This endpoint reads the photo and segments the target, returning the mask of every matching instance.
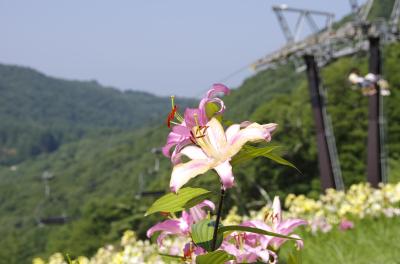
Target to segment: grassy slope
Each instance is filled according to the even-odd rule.
[[[321,233],[314,235],[304,231],[299,233],[304,240],[305,247],[302,253],[303,263],[312,264],[324,263],[327,264],[348,264],[355,263],[359,264],[380,263],[386,263],[390,264],[398,263],[400,256],[400,247],[397,240],[400,236],[400,230],[398,227],[400,224],[400,218],[386,218],[382,217],[377,219],[366,219],[355,221],[355,229],[344,232],[335,229],[331,232],[325,234]],[[282,251],[283,256],[293,246],[288,243]]]

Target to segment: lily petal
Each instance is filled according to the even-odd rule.
[[[272,124],[261,125],[257,123],[252,123],[252,124],[243,129],[239,130],[234,136],[230,135],[230,139],[228,143],[230,146],[230,155],[233,156],[238,153],[243,146],[248,142],[253,142],[263,140],[271,141],[271,132],[276,128],[276,124]]]
[[[295,228],[301,225],[308,225],[308,223],[306,220],[300,219],[290,219],[282,222],[275,228],[279,229],[277,231],[282,234],[287,235],[291,233]]]
[[[200,174],[204,173],[210,169],[212,164],[207,160],[193,160],[188,162],[175,165],[173,169],[171,177],[170,184],[171,191],[176,192],[185,184],[191,179],[195,177]]]
[[[180,151],[181,154],[186,156],[193,160],[196,159],[208,159],[207,155],[203,152],[201,148],[194,146],[188,146],[186,147]]]
[[[264,222],[262,221],[256,220],[252,220],[250,221],[246,221],[241,224],[243,226],[253,227],[264,230],[272,232],[273,231],[271,227]],[[268,244],[272,237],[264,235],[258,234],[251,234],[248,236],[252,236],[258,238],[262,247],[267,248]]]
[[[179,144],[178,144],[171,157],[171,160],[174,165],[181,163],[181,158],[183,154],[193,160],[196,159],[208,159],[207,155],[199,148],[194,146],[188,146],[184,147],[181,151]]]
[[[173,127],[171,132],[168,135],[166,144],[162,149],[162,153],[167,157],[171,157],[170,153],[170,149],[174,146],[176,145],[177,146],[174,150],[175,153],[180,151],[184,146],[191,143],[190,138],[190,129],[186,127],[185,121],[184,123],[183,121],[182,125],[177,125]]]
[[[224,85],[219,83],[217,83],[212,86],[212,87],[207,93],[207,98],[211,98],[215,96],[217,93],[221,93],[221,92],[225,94],[226,95],[230,93],[230,89]]]
[[[181,226],[181,221],[173,219],[174,220],[166,220],[155,225],[149,229],[148,230],[146,234],[149,239],[155,232],[161,231],[163,233],[158,237],[157,242],[158,242],[160,246],[164,237],[169,234],[181,234],[183,233],[180,226]]]
[[[199,107],[200,108],[187,108],[184,113],[184,119],[187,127],[192,128],[196,126],[197,126],[196,119],[195,121],[195,116],[197,116],[197,122],[202,126],[206,124],[208,120],[205,114],[205,111]]]
[[[281,222],[282,218],[281,206],[279,196],[275,196],[273,202],[272,206],[273,212],[273,218],[272,222],[275,224],[279,224]]]
[[[233,138],[240,130],[240,125],[238,124],[234,124],[230,126],[226,129],[225,135],[226,133],[227,142],[232,142]]]
[[[189,209],[190,214],[194,223],[195,223],[205,218],[207,215],[205,211],[204,209],[203,211],[203,207],[208,207],[212,210],[216,209],[214,203],[208,200],[204,200],[204,201],[197,205]]]
[[[176,133],[172,132],[171,131],[168,135],[166,144],[165,145],[162,149],[162,153],[167,157],[170,157],[170,149],[177,144],[182,140],[182,136]]]
[[[181,158],[180,152],[184,147],[192,143],[190,139],[188,138],[186,138],[177,143],[175,148],[171,156],[171,160],[174,165],[180,163],[181,163],[181,161],[180,156]]]
[[[226,146],[227,141],[226,139],[225,132],[221,124],[217,119],[213,118],[206,124],[209,126],[206,132],[206,137],[210,142],[209,141],[209,145],[213,147],[217,153],[220,153]]]
[[[234,178],[232,171],[232,167],[229,162],[230,161],[225,161],[214,168],[217,172],[221,179],[222,184],[225,189],[230,188],[233,186]]]

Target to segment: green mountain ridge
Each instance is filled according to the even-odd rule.
[[[107,131],[130,130],[155,124],[162,121],[170,104],[170,99],[166,97],[159,97],[146,92],[132,91],[123,92],[111,87],[105,87],[94,81],[75,81],[52,78],[32,69],[24,67],[0,64],[0,164],[12,164],[37,155],[54,151],[63,143],[77,140],[88,134],[97,134]],[[183,106],[191,105],[194,101],[190,99],[181,99]]]

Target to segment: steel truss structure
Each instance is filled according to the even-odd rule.
[[[317,130],[318,156],[322,189],[333,188],[340,189],[344,188],[334,135],[329,115],[326,110],[323,89],[320,80],[318,68],[338,58],[354,54],[363,51],[370,50],[370,72],[380,75],[381,60],[379,42],[387,43],[399,41],[400,0],[395,0],[389,20],[378,20],[371,22],[367,20],[370,11],[374,0],[368,0],[366,4],[359,6],[356,0],[350,0],[353,20],[338,26],[334,29],[333,20],[334,16],[330,13],[305,9],[290,8],[286,5],[274,6],[273,10],[276,15],[287,42],[283,48],[260,59],[252,64],[253,69],[257,71],[288,63],[293,63],[298,71],[307,70],[311,101]],[[386,156],[384,144],[383,117],[383,101],[380,95],[379,87],[376,83],[377,93],[369,97],[369,120],[367,180],[375,187],[380,183],[386,181]],[[288,12],[300,14],[292,33],[284,14]],[[300,41],[304,20],[307,22],[313,34]],[[319,28],[313,17],[317,15],[325,17],[325,25]]]
[[[384,43],[399,41],[400,0],[396,0],[389,21],[383,20],[378,20],[370,23],[367,19],[368,15],[374,0],[369,0],[366,4],[360,7],[357,4],[356,0],[350,0],[354,19],[341,25],[333,25],[333,17],[331,13],[304,9],[290,8],[286,5],[274,6],[273,9],[278,18],[281,27],[287,41],[286,45],[282,48],[265,56],[254,62],[251,66],[256,71],[272,68],[282,64],[291,63],[295,64],[297,71],[302,71],[306,69],[302,59],[305,54],[314,54],[318,66],[320,67],[325,65],[331,61],[341,57],[351,55],[363,50],[364,51],[368,50],[369,45],[368,40],[368,36],[380,36]],[[299,13],[299,18],[296,24],[294,33],[291,31],[284,16],[286,12]],[[296,38],[301,35],[302,25],[305,19],[314,33],[301,41]],[[311,16],[320,15],[326,17],[326,24],[319,28]]]

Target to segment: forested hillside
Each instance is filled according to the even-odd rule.
[[[144,92],[130,91],[122,92],[116,89],[102,86],[95,81],[86,82],[82,81],[72,81],[53,78],[29,68],[0,64],[0,164],[6,164],[10,165],[39,154],[53,152],[66,142],[71,142],[89,134],[97,135],[109,131],[130,130],[161,122],[170,104],[170,99],[165,97],[158,97]],[[183,106],[194,102],[190,100],[181,100]]]

